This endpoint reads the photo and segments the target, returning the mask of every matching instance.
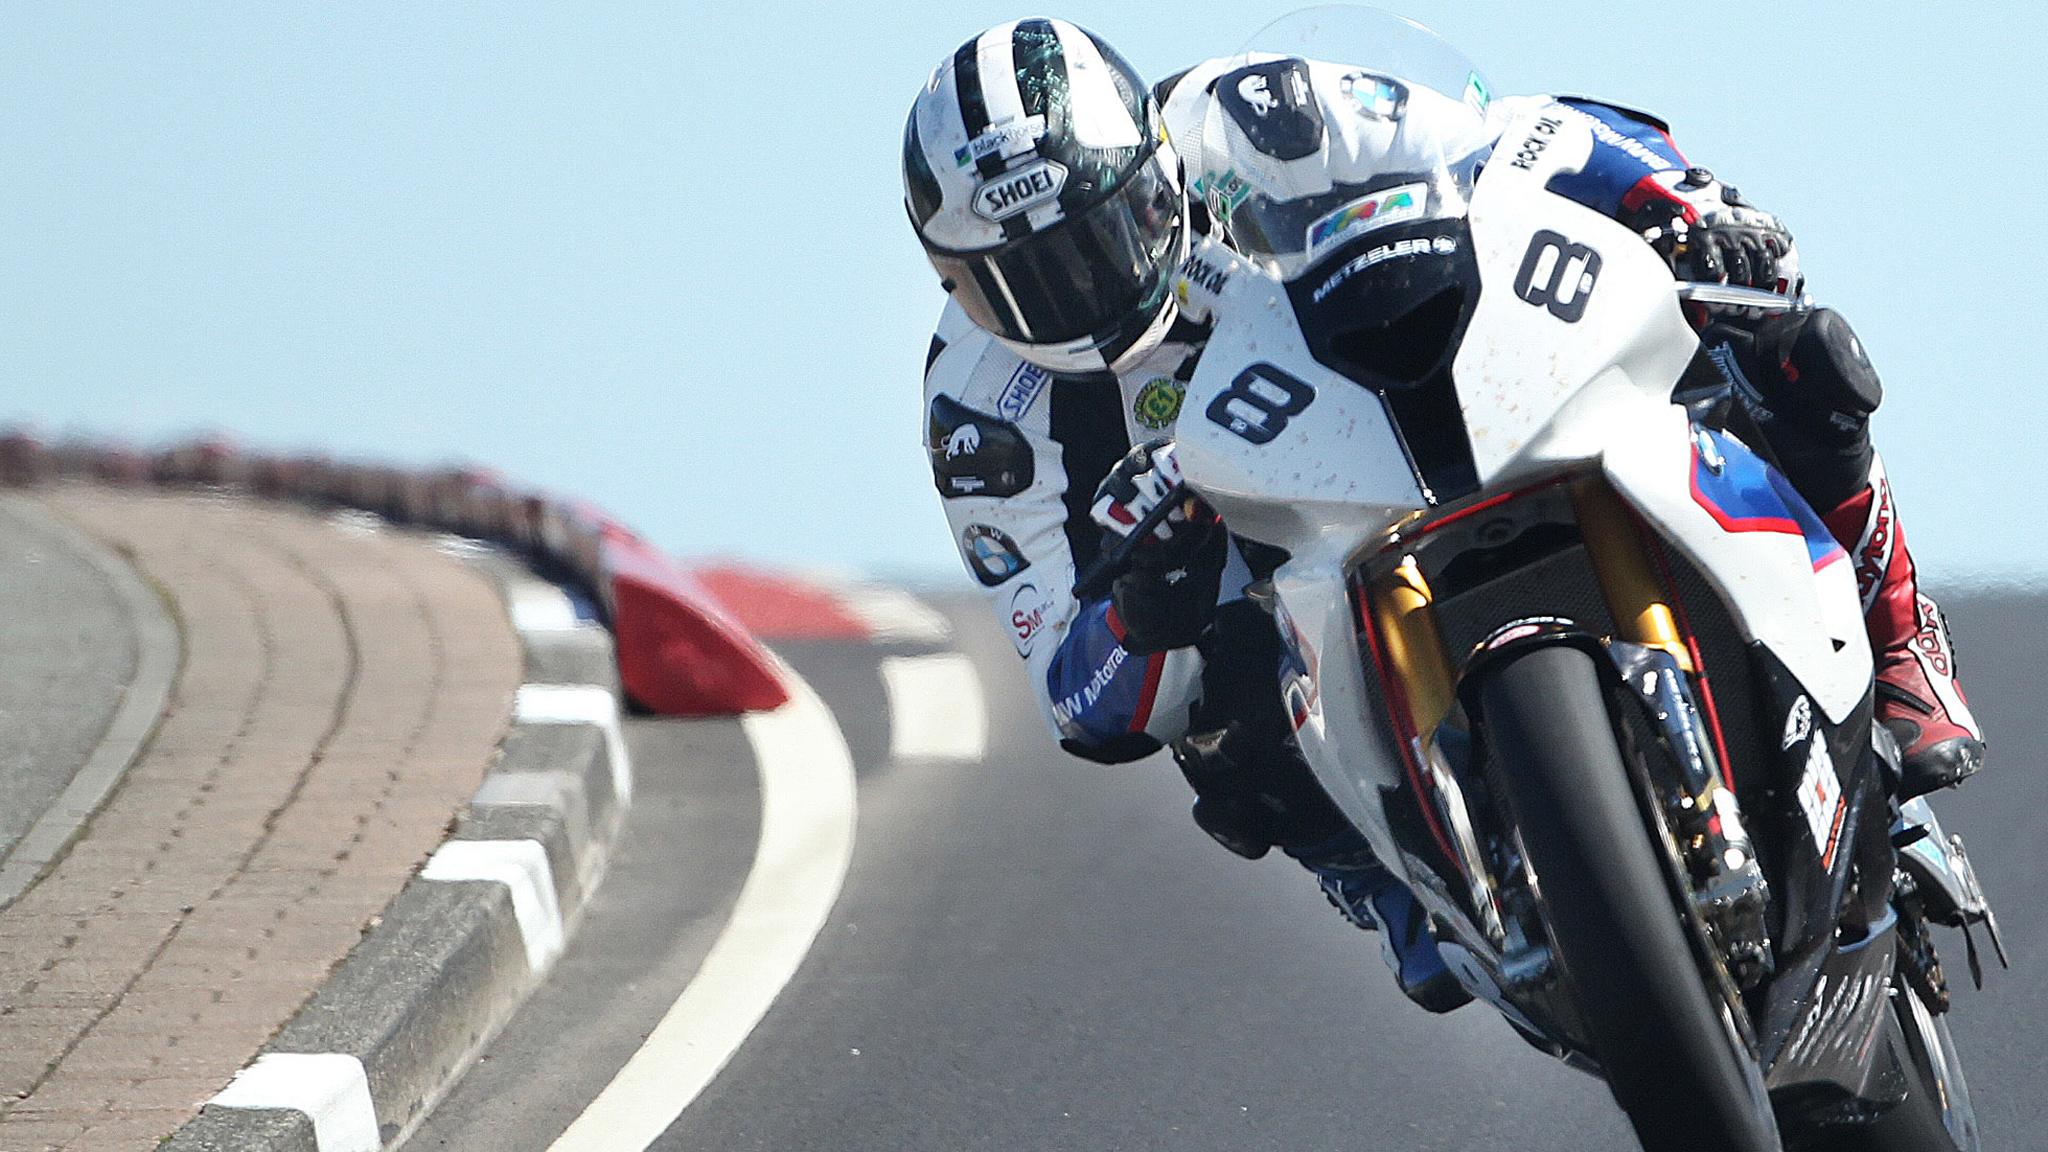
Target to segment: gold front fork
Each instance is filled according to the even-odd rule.
[[[1672,610],[1663,600],[1663,588],[1651,566],[1632,514],[1604,480],[1588,479],[1573,485],[1572,495],[1582,535],[1608,607],[1621,638],[1669,654],[1685,672],[1697,672],[1690,651],[1676,625]]]
[[[1372,608],[1390,668],[1399,680],[1408,702],[1408,719],[1420,743],[1426,747],[1451,707],[1454,693],[1450,669],[1431,609],[1432,595],[1412,555],[1377,582],[1372,592]]]

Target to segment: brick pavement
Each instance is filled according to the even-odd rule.
[[[481,577],[416,540],[334,526],[309,513],[236,500],[81,489],[50,494],[51,507],[127,556],[170,597],[183,634],[185,661],[159,729],[118,790],[53,873],[0,914],[0,1152],[145,1152],[195,1113],[307,998],[440,840],[495,754],[521,673],[521,654],[497,596]]]

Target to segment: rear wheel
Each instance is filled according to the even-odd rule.
[[[1890,998],[1893,1020],[1908,1083],[1908,1097],[1869,1127],[1843,1133],[1809,1146],[1813,1152],[1981,1152],[1976,1121],[1970,1097],[1945,1016],[1933,1016],[1911,989],[1900,989]]]
[[[1482,713],[1493,752],[1489,762],[1511,804],[1539,884],[1553,940],[1600,1065],[1647,1152],[1776,1152],[1781,1146],[1760,1072],[1697,964],[1686,921],[1667,878],[1667,868],[1623,762],[1593,656],[1574,648],[1552,645],[1516,656],[1491,671],[1481,689]]]

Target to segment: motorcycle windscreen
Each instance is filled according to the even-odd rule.
[[[1478,303],[1480,278],[1467,224],[1462,219],[1439,219],[1386,228],[1334,250],[1286,286],[1311,354],[1320,363],[1379,395],[1425,496],[1433,506],[1477,493],[1481,483],[1451,367]]]

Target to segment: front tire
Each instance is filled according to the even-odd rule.
[[[1481,708],[1490,746],[1489,769],[1512,806],[1542,894],[1551,936],[1600,1066],[1647,1152],[1776,1152],[1782,1148],[1761,1075],[1700,970],[1664,859],[1624,764],[1594,656],[1575,648],[1550,645],[1511,657],[1489,672],[1481,687]]]

